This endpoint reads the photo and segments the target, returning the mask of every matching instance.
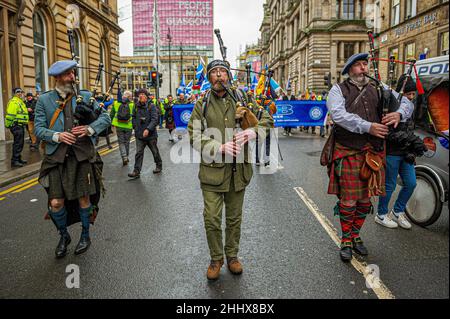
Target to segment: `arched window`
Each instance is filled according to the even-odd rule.
[[[78,32],[76,31],[72,34],[74,34],[74,53],[77,58],[78,56],[78,63],[80,67],[84,66],[83,48],[82,45],[81,38]],[[79,80],[78,90],[80,90],[84,88],[84,70],[79,68],[78,73],[78,82]]]
[[[100,43],[100,53],[99,51],[100,63],[104,64],[104,68],[107,72],[108,71],[106,65],[105,61],[106,61],[105,49],[103,43]],[[101,89],[103,93],[105,93],[107,89],[106,78],[106,73],[104,72],[102,72],[101,79]]]
[[[33,13],[33,25],[34,47],[35,69],[35,73],[36,91],[40,91],[42,92],[48,90],[48,75],[47,71],[48,67],[47,46],[47,35],[43,17],[38,13]]]

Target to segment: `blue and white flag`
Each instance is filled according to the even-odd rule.
[[[200,91],[203,92],[211,88],[210,82],[206,79],[205,79],[202,84],[201,87]]]
[[[199,80],[201,80],[199,79],[203,76],[204,78],[204,68],[203,64],[199,64],[199,65],[196,71],[196,79]]]
[[[185,93],[186,95],[190,95],[192,92],[193,80],[191,80],[188,85],[187,85],[185,89]]]
[[[256,74],[255,76],[254,74],[253,79],[251,86],[251,90],[254,91],[255,91],[258,83],[258,79],[256,78]]]
[[[270,92],[273,98],[277,98],[275,97],[278,96],[281,89],[280,85],[272,78],[271,78],[270,82],[271,92]]]
[[[286,85],[286,91],[291,90],[292,90],[291,81],[290,83],[290,79],[289,77]]]
[[[180,93],[185,93],[185,86],[186,88],[185,82],[185,78],[184,74],[183,74],[180,84],[179,88],[177,90],[177,95],[182,94]]]

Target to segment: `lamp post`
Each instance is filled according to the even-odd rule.
[[[180,84],[183,77],[183,53],[182,42],[180,42],[180,46],[181,58],[181,73]]]
[[[171,72],[171,45],[172,37],[170,33],[170,29],[169,27],[167,37],[169,45],[169,94],[172,95],[172,89]]]

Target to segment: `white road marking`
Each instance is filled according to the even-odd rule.
[[[294,189],[310,211],[319,222],[328,234],[338,247],[340,247],[340,238],[336,229],[333,225],[328,219],[320,210],[316,204],[312,201],[302,187],[295,187]],[[379,299],[395,299],[395,297],[385,284],[380,280],[378,280],[377,285],[372,288],[374,292]],[[370,274],[367,269],[368,269],[367,264],[358,260],[353,257],[351,261],[351,265],[360,273],[363,275],[367,282]]]

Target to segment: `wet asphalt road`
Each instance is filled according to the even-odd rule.
[[[123,169],[118,149],[104,156],[104,175],[107,192],[100,204],[101,209],[95,225],[91,229],[92,247],[84,254],[76,257],[73,253],[82,228],[77,224],[68,229],[73,237],[67,257],[58,261],[54,257],[54,250],[59,237],[51,222],[43,219],[46,207],[46,193],[38,184],[18,193],[8,193],[0,203],[0,298],[263,298],[378,298],[377,294],[366,286],[365,278],[351,265],[340,262],[336,245],[293,188],[301,187],[335,228],[339,229],[338,219],[333,216],[334,197],[326,195],[327,179],[326,170],[318,164],[320,151],[324,142],[320,137],[295,131],[292,137],[280,137],[280,146],[284,160],[276,174],[262,174],[256,168],[252,182],[247,189],[244,207],[240,255],[244,268],[243,276],[232,276],[224,266],[217,282],[207,282],[206,275],[209,257],[202,217],[203,204],[197,176],[199,164],[175,164],[170,161],[170,144],[167,131],[161,130],[159,144],[163,162],[163,174],[155,176],[151,171],[155,167],[150,151],[146,150],[141,179],[130,181],[127,176],[135,160]],[[411,231],[386,229],[374,223],[373,216],[369,216],[361,234],[371,254],[362,261],[379,266],[381,280],[396,298],[449,298],[449,227],[447,205],[440,219],[433,225],[425,229],[414,225]],[[66,288],[66,267],[70,264],[78,265],[80,270],[80,289]],[[134,156],[134,144],[131,151]]]

